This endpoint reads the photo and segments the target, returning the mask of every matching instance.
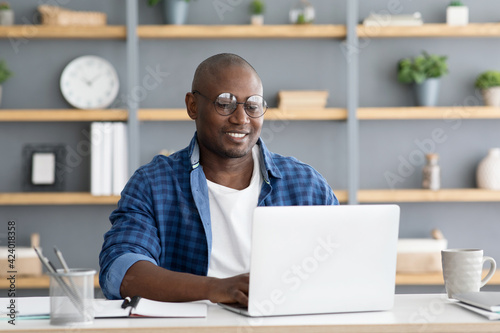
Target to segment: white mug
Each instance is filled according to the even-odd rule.
[[[496,270],[496,263],[494,259],[487,256],[483,256],[483,250],[477,249],[449,249],[441,251],[442,258],[443,276],[446,290],[449,298],[453,298],[453,295],[468,292],[476,292],[488,282],[494,274]],[[490,262],[491,266],[487,275],[481,281],[483,266],[486,261]]]

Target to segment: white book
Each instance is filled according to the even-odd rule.
[[[145,317],[207,317],[207,304],[199,302],[167,302],[155,301],[135,296],[130,302],[122,300],[114,300],[94,299],[93,304],[95,312],[95,318]],[[34,297],[0,298],[0,319],[5,318],[9,318],[12,312],[12,317],[29,318],[33,319],[43,317],[48,317],[50,313],[50,297]]]
[[[115,122],[113,130],[113,195],[120,195],[128,180],[128,166],[127,133],[127,124],[120,122]]]
[[[453,303],[461,307],[481,315],[489,319],[490,320],[500,320],[500,314],[496,312],[493,312],[482,309],[462,302],[456,302],[458,303]]]
[[[453,297],[458,300],[464,303],[487,310],[488,311],[500,313],[500,292],[490,292],[482,291],[484,292],[478,291],[480,292],[470,292],[459,294],[454,295]]]
[[[101,168],[103,156],[103,142],[104,138],[103,127],[103,123],[99,122],[92,122],[90,131],[91,151],[91,174],[90,172],[91,179],[90,190],[92,195],[97,196],[102,195],[102,177],[103,177]]]
[[[102,191],[101,195],[106,196],[110,196],[112,193],[112,177],[113,145],[113,124],[110,122],[103,122],[103,134],[104,138],[103,143],[103,151],[101,168],[102,172]]]

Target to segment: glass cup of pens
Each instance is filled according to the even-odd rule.
[[[50,287],[49,291],[50,299],[50,324],[57,325],[89,324],[93,322],[94,318],[94,308],[93,304],[94,294],[94,280],[95,270],[85,269],[59,269],[55,272],[49,272],[50,278]]]

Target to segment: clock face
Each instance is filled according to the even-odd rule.
[[[64,69],[60,79],[60,85],[61,91],[65,99],[73,106],[80,109],[94,109],[105,108],[112,104],[118,94],[119,86],[119,81],[118,76],[113,66],[106,60],[100,57],[87,55],[79,57],[71,61]]]

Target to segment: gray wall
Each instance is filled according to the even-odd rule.
[[[252,63],[262,77],[266,98],[271,106],[276,106],[276,93],[282,89],[326,89],[330,92],[328,107],[346,107],[346,61],[342,53],[340,40],[273,39],[267,40],[159,40],[140,40],[140,78],[146,75],[149,68],[159,68],[168,75],[155,90],[150,91],[140,106],[146,108],[183,108],[184,93],[189,90],[194,69],[200,61],[213,54],[223,52],[238,53]],[[500,133],[497,121],[477,120],[456,123],[434,120],[430,121],[364,121],[360,123],[360,188],[390,188],[383,174],[389,171],[395,172],[402,158],[407,158],[418,147],[415,142],[428,139],[435,128],[442,128],[448,139],[434,148],[440,155],[443,187],[475,187],[474,168],[490,147],[500,146]],[[460,105],[471,100],[479,104],[472,87],[475,76],[485,69],[500,69],[498,39],[465,38],[419,39],[375,39],[361,40],[360,59],[360,106],[412,106],[411,94],[408,88],[396,82],[396,63],[400,58],[417,55],[421,50],[449,55],[450,74],[443,79],[440,105]],[[126,81],[126,46],[123,40],[26,40],[16,49],[8,39],[0,39],[0,58],[5,59],[16,75],[4,85],[2,108],[70,108],[59,91],[59,77],[64,66],[75,57],[86,54],[95,54],[110,60],[117,69],[123,86]],[[114,207],[110,206],[40,206],[0,207],[1,234],[6,231],[6,223],[10,218],[18,221],[19,245],[28,245],[29,233],[40,232],[43,247],[50,250],[55,244],[65,252],[67,261],[73,266],[98,268],[98,256],[103,234],[109,227],[108,216]],[[401,237],[427,237],[432,228],[439,227],[448,239],[451,247],[481,247],[488,254],[500,259],[500,248],[498,244],[500,207],[499,203],[402,203]],[[300,122],[278,121],[265,124],[263,138],[272,150],[287,155],[292,155],[314,166],[324,175],[334,189],[345,189],[347,185],[346,122]],[[0,123],[0,192],[21,191],[21,149],[27,143],[65,143],[70,151],[86,141],[87,123]],[[147,163],[161,149],[177,150],[186,146],[195,129],[191,122],[149,122],[140,124],[140,164]],[[247,6],[250,0],[243,0],[220,18],[213,6],[214,1],[198,0],[191,3],[188,24],[244,24],[248,22]],[[121,0],[60,0],[67,8],[106,11],[109,24],[125,24],[125,2]],[[309,0],[317,9],[317,23],[345,24],[345,0]],[[443,22],[446,2],[398,1],[404,13],[420,10],[426,22]],[[66,187],[67,191],[89,191],[89,154],[80,154],[80,159],[72,165]],[[267,24],[286,24],[288,10],[295,0],[269,0],[265,19]],[[468,3],[472,20],[478,22],[497,21],[495,0]],[[35,9],[40,0],[11,1],[18,22],[37,20]],[[139,24],[161,24],[160,7],[149,8],[145,1],[139,1]],[[390,2],[386,0],[360,0],[360,17],[387,9]],[[422,165],[417,165],[414,172],[395,187],[404,188],[420,188]],[[122,88],[119,95],[126,96],[127,92]]]

